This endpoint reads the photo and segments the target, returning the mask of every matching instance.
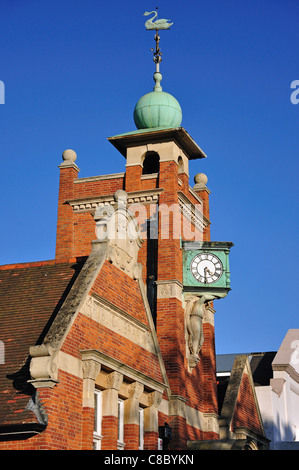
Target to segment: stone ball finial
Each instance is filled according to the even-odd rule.
[[[199,173],[194,176],[195,187],[198,188],[202,188],[206,186],[208,180],[207,176],[203,173]]]
[[[71,149],[67,149],[63,152],[62,157],[63,161],[74,162],[76,161],[77,157],[77,155],[75,151]]]
[[[201,184],[206,185],[206,184],[208,180],[207,176],[203,173],[199,173],[195,175],[194,180],[195,184]]]

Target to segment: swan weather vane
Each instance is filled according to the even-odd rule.
[[[160,37],[158,33],[159,30],[168,30],[174,23],[167,19],[158,19],[154,20],[158,15],[158,7],[156,7],[156,11],[152,11],[150,12],[146,11],[143,16],[147,16],[153,14],[152,18],[148,19],[145,23],[146,30],[155,30],[156,33],[154,38],[156,42],[156,46],[155,51],[152,47],[151,51],[155,54],[153,60],[156,65],[156,72],[159,72],[159,65],[162,60],[162,53],[159,46]]]
[[[170,20],[164,19],[158,19],[154,22],[153,20],[157,17],[158,13],[157,11],[153,11],[149,12],[145,11],[144,16],[147,16],[151,14],[154,14],[154,16],[148,20],[146,21],[145,26],[147,30],[162,30],[169,29],[173,24],[174,23],[169,23]],[[158,9],[157,7],[156,10]]]

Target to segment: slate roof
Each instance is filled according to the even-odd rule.
[[[0,339],[4,345],[4,357],[0,362],[0,430],[7,426],[15,426],[27,424],[32,426],[44,422],[46,418],[38,414],[42,408],[38,404],[38,398],[32,385],[28,384],[29,374],[29,347],[41,343],[59,309],[83,266],[85,259],[70,263],[58,263],[54,261],[49,261],[12,265],[0,266]]]

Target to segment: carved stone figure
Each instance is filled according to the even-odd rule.
[[[209,294],[205,294],[200,296],[193,296],[186,298],[187,305],[186,306],[186,322],[188,337],[188,347],[190,355],[189,358],[189,366],[192,368],[196,367],[199,361],[199,353],[202,347],[204,340],[203,325],[203,321],[206,307],[208,302],[209,302],[215,298],[215,296]]]

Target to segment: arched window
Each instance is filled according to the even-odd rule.
[[[178,173],[183,173],[184,171],[184,165],[182,157],[180,156],[178,159]]]
[[[146,153],[143,163],[143,169],[142,174],[145,175],[155,173],[159,173],[159,157],[158,153],[151,151]]]

